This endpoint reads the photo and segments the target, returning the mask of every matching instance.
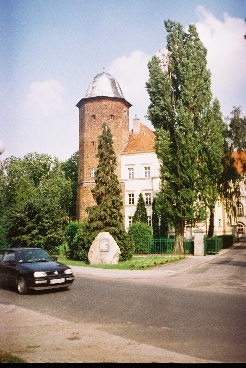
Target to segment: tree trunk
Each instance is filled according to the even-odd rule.
[[[184,252],[184,220],[179,220],[177,232],[175,237],[174,252],[175,253],[179,253],[183,254]]]
[[[210,216],[209,221],[208,236],[207,234],[208,238],[213,237],[214,233],[214,208],[210,208]]]

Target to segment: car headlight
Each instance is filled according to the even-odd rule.
[[[46,277],[47,275],[47,273],[42,271],[37,271],[35,272],[34,273],[34,277]]]
[[[66,269],[64,272],[64,274],[71,275],[72,273],[72,269]]]

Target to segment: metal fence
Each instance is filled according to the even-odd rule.
[[[173,253],[174,246],[175,242],[175,239],[171,238],[161,238],[159,239],[154,239],[151,241],[147,241],[145,244],[144,251],[142,248],[141,253],[142,254],[168,254]],[[185,239],[184,242],[184,249],[186,254],[194,254],[194,241],[189,239]],[[138,254],[137,252],[134,254]]]
[[[219,241],[218,236],[214,236],[213,238],[207,238],[205,235],[204,238],[204,255],[209,254],[215,254],[219,253],[220,248],[219,245]]]

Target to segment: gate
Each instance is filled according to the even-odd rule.
[[[213,238],[207,238],[205,235],[204,237],[204,255],[209,254],[215,254],[219,253],[219,247],[218,240],[218,236],[214,236]]]

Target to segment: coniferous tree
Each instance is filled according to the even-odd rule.
[[[209,169],[213,167],[212,159],[207,163],[208,149],[214,129],[218,129],[215,136],[220,138],[221,120],[218,103],[212,106],[211,79],[210,72],[206,67],[206,59],[207,51],[200,40],[195,25],[190,25],[187,33],[183,31],[181,24],[169,20],[164,23],[168,33],[167,40],[167,47],[168,53],[162,60],[155,56],[148,64],[149,72],[149,80],[146,84],[151,103],[148,108],[147,117],[152,123],[156,130],[156,152],[161,164],[160,172],[162,201],[168,223],[175,228],[175,245],[174,250],[178,252],[184,252],[184,230],[185,222],[193,224],[204,219],[208,203],[208,197],[213,194],[209,206],[214,201],[217,183],[208,180],[208,176],[204,180],[209,188],[202,185],[200,175],[210,175]],[[223,155],[223,140],[219,139],[217,150],[213,157],[215,161],[213,171],[213,179],[217,169],[217,176],[221,175],[222,167],[221,162]],[[204,134],[208,134],[210,139],[206,140]],[[208,124],[211,131],[206,130]]]
[[[142,193],[140,193],[139,196],[135,213],[134,214],[132,220],[133,223],[138,222],[140,222],[148,224],[148,220],[147,211],[145,205],[144,199]]]
[[[118,178],[115,173],[117,161],[113,146],[113,142],[111,130],[106,123],[103,123],[102,135],[98,138],[98,151],[97,155],[98,161],[98,165],[95,174],[95,186],[92,190],[93,197],[96,203],[95,205],[87,208],[88,216],[88,222],[86,228],[87,231],[90,236],[90,242],[89,247],[96,236],[101,232],[109,232],[113,237],[121,250],[120,259],[125,260],[130,259],[134,251],[134,246],[129,235],[128,234],[125,229],[123,219],[123,205],[122,192]]]
[[[156,201],[156,197],[153,198],[152,207],[152,221],[153,237],[156,239],[160,238],[160,217],[157,210]]]
[[[159,238],[164,238],[168,237],[168,223],[166,217],[165,209],[162,204],[163,204],[162,199],[160,193],[156,193],[152,203],[152,224],[153,234],[154,238],[158,239]]]

